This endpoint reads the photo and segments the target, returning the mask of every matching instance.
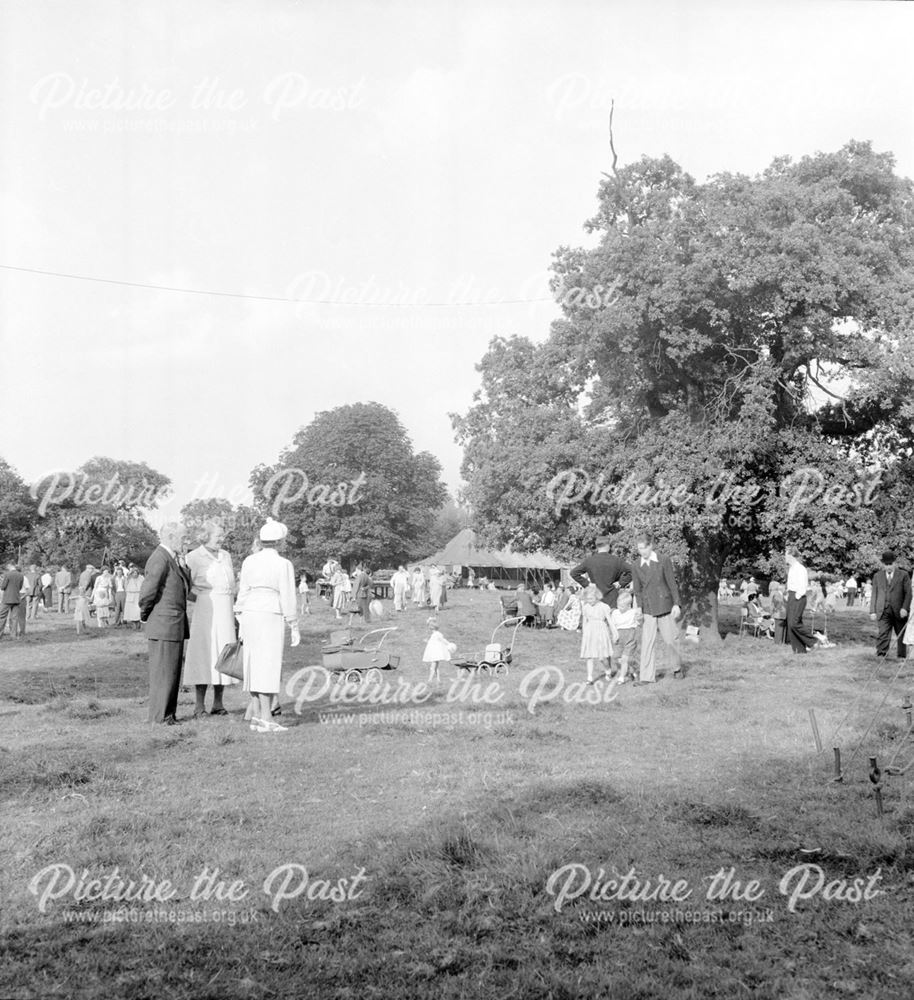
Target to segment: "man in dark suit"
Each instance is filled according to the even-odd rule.
[[[140,620],[144,622],[148,645],[149,667],[149,722],[175,724],[185,639],[189,636],[187,605],[191,583],[189,573],[183,563],[184,528],[179,523],[169,523],[160,530],[160,544],[146,562],[143,582],[139,596]]]
[[[639,557],[632,566],[633,589],[636,608],[642,612],[643,626],[641,640],[641,654],[639,684],[653,683],[655,679],[655,645],[657,632],[672,652],[674,663],[674,678],[682,678],[682,670],[679,642],[680,595],[672,563],[669,557],[655,553],[653,536],[645,533],[638,536],[636,540]]]
[[[0,638],[2,638],[6,627],[7,620],[10,620],[11,636],[18,635],[20,594],[24,579],[22,574],[13,563],[9,563],[0,580]]]
[[[611,539],[605,535],[596,540],[597,552],[586,559],[570,571],[571,578],[583,588],[591,584],[595,585],[602,595],[602,602],[615,609],[619,590],[628,585],[632,578],[631,567],[623,560],[610,552]]]
[[[371,591],[371,579],[367,564],[359,562],[351,582],[353,600],[357,603],[365,624],[369,623],[371,619],[370,611]]]
[[[897,650],[899,658],[905,658],[906,648],[903,639],[911,604],[911,581],[908,573],[897,566],[895,553],[886,550],[881,557],[883,568],[874,573],[870,607],[870,618],[878,623],[876,655],[882,657],[887,655],[892,635],[898,633]]]

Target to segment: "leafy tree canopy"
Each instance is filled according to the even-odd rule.
[[[624,545],[638,527],[652,527],[679,563],[696,617],[716,616],[716,583],[727,561],[768,559],[788,541],[799,543],[814,564],[867,565],[886,526],[875,517],[890,494],[910,510],[910,463],[898,462],[912,436],[914,225],[911,181],[895,175],[892,155],[874,152],[868,143],[852,142],[837,152],[775,162],[760,177],[720,174],[699,185],[669,158],[643,159],[604,177],[596,215],[586,225],[600,240],[594,249],[560,248],[555,255],[553,288],[564,314],[541,345],[518,339],[495,339],[479,367],[483,381],[469,413],[452,418],[465,454],[466,497],[489,540],[576,554],[609,527],[617,527]],[[795,499],[800,483],[806,484],[807,503]]]
[[[414,558],[432,551],[435,516],[447,497],[438,460],[427,452],[414,453],[410,439],[396,414],[379,403],[369,402],[343,406],[317,414],[313,422],[300,430],[274,466],[257,466],[250,478],[257,509],[286,523],[290,529],[289,548],[310,566],[318,566],[329,556],[338,556],[346,563],[365,559],[376,567]]]

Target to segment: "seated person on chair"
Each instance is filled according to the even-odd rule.
[[[516,596],[517,606],[516,615],[523,618],[523,624],[526,626],[531,626],[535,624],[537,613],[537,609],[530,594],[522,584],[517,587]]]
[[[747,624],[755,628],[757,633],[762,632],[769,634],[773,633],[774,627],[774,621],[771,615],[761,606],[758,594],[755,594],[747,600],[746,604],[747,618]]]
[[[546,582],[543,593],[538,599],[534,601],[538,609],[539,615],[545,624],[549,624],[554,622],[556,613],[556,593],[552,583]]]

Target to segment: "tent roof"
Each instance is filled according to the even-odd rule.
[[[464,528],[440,551],[421,561],[423,565],[435,564],[468,566],[473,568],[496,567],[507,569],[527,569],[558,570],[567,568],[567,564],[559,562],[545,552],[521,553],[513,552],[510,547],[496,550],[478,547],[475,532],[469,528]]]

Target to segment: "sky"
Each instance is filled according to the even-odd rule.
[[[476,367],[493,336],[545,337],[560,312],[548,292],[550,257],[559,246],[592,245],[582,226],[594,213],[601,171],[609,171],[608,114],[615,100],[614,135],[620,162],[668,153],[699,181],[720,171],[761,172],[775,156],[836,150],[853,137],[895,154],[899,173],[914,176],[914,61],[910,57],[914,4],[858,2],[554,2],[229,0],[82,1],[0,0],[0,343],[4,372],[0,454],[30,483],[55,470],[72,471],[95,454],[146,462],[174,481],[173,512],[193,497],[220,496],[242,502],[252,467],[273,461],[315,414],[346,403],[375,400],[396,410],[417,449],[437,455],[449,488],[459,487],[461,458],[448,413],[467,411],[480,380]]]

